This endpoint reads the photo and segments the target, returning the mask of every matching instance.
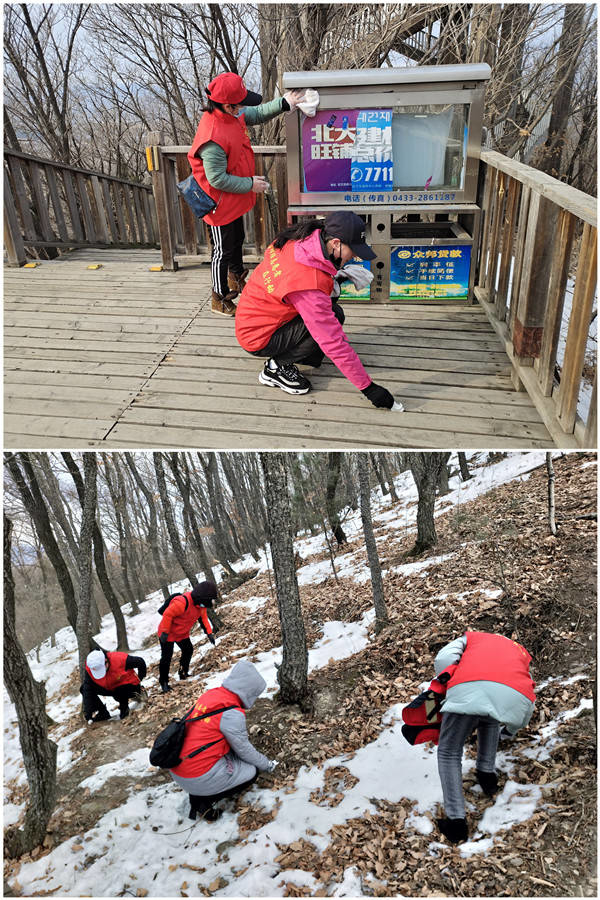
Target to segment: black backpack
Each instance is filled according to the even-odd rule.
[[[174,598],[181,596],[185,596],[182,592],[178,592],[170,595],[165,601],[158,609],[158,613],[163,616],[170,603]],[[186,596],[185,601],[186,599],[185,611],[187,611],[188,605],[188,599]]]
[[[224,737],[203,746],[182,758],[180,755],[185,737],[185,729],[186,723],[216,715],[230,709],[239,709],[235,704],[219,709],[210,711],[201,716],[189,719],[192,708],[181,719],[173,719],[159,734],[155,740],[149,756],[150,764],[161,768],[171,769],[176,767],[185,759],[195,756],[224,739]]]

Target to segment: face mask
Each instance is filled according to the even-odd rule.
[[[335,250],[331,252],[328,257],[336,269],[339,270],[342,266],[341,249],[340,245],[340,254],[337,258],[334,254]]]

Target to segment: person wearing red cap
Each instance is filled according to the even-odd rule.
[[[240,297],[236,319],[236,337],[242,348],[255,356],[267,359],[258,381],[291,394],[306,394],[311,388],[311,383],[297,368],[297,362],[319,368],[326,354],[346,378],[367,397],[375,407],[402,410],[401,405],[386,388],[373,382],[343,331],[344,314],[340,305],[331,299],[340,293],[340,280],[349,279],[359,288],[369,283],[374,276],[363,267],[352,263],[352,259],[371,260],[377,256],[365,241],[365,224],[361,217],[350,211],[342,210],[330,214],[324,219],[313,219],[285,228],[267,249],[264,259],[253,272]]]
[[[217,204],[213,212],[203,217],[210,227],[211,245],[212,312],[234,317],[236,311],[235,299],[244,286],[248,271],[243,264],[243,244],[244,240],[243,215],[253,208],[257,194],[266,191],[269,186],[265,177],[255,175],[254,157],[246,126],[263,123],[286,111],[295,109],[304,96],[305,91],[290,91],[283,96],[263,104],[261,95],[248,90],[240,76],[232,72],[225,72],[213,79],[206,88],[208,100],[188,156],[194,177],[200,186]]]

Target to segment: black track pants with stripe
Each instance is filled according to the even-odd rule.
[[[224,297],[229,291],[227,277],[229,271],[239,275],[243,270],[243,244],[245,235],[242,216],[229,223],[222,226],[210,225],[210,237],[212,245],[211,266],[211,277],[213,291]]]

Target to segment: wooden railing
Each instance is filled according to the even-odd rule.
[[[513,382],[517,388],[528,392],[558,446],[597,447],[597,362],[595,350],[590,351],[590,331],[596,288],[597,238],[597,216],[596,199],[532,168],[495,152],[482,152],[481,199],[483,219],[475,294],[503,342],[513,367]]]
[[[164,268],[175,271],[179,265],[176,257],[206,255],[209,245],[208,228],[202,221],[196,218],[177,192],[176,184],[187,177],[191,171],[187,156],[190,146],[166,146],[161,132],[150,133],[148,153],[150,157]],[[245,246],[253,248],[256,254],[261,255],[280,229],[287,225],[287,183],[285,146],[253,146],[256,174],[264,174],[270,182],[271,190],[264,194],[258,194],[254,209],[244,216]]]
[[[42,248],[55,248],[156,246],[158,242],[158,226],[151,187],[18,152],[4,147],[4,237],[8,264],[14,266],[24,265],[28,251],[38,251]]]

